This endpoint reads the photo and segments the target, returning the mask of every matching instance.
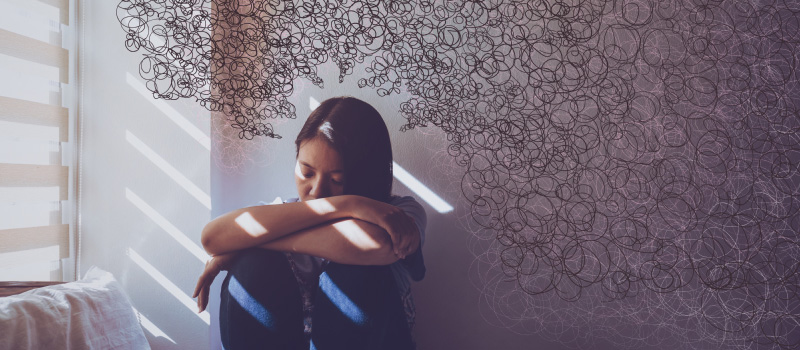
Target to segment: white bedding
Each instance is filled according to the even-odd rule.
[[[111,273],[92,267],[80,281],[39,288],[17,295],[0,298],[0,349],[150,349],[139,322],[133,311],[129,299]]]

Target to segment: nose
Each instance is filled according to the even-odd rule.
[[[328,183],[320,176],[314,179],[312,187],[309,194],[313,199],[324,198],[330,196],[330,187]]]

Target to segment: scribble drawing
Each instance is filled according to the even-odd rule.
[[[475,266],[489,310],[506,326],[524,332],[544,332],[563,340],[579,332],[582,338],[603,337],[626,347],[669,343],[684,348],[799,348],[800,344],[800,84],[800,2],[796,1],[321,1],[261,1],[121,0],[117,15],[127,35],[126,48],[145,54],[138,70],[157,99],[194,98],[211,111],[223,111],[241,138],[277,137],[271,119],[295,117],[295,107],[287,101],[298,78],[323,86],[316,69],[325,62],[335,62],[342,80],[359,71],[358,85],[384,97],[404,91],[412,96],[398,107],[407,129],[426,126],[440,127],[448,136],[450,154],[465,168],[462,186],[464,200],[470,204],[475,244],[481,247]]]

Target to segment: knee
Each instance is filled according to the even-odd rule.
[[[251,248],[239,252],[236,260],[229,270],[229,274],[233,275],[240,281],[245,282],[251,279],[256,279],[260,280],[269,279],[274,279],[281,275],[292,275],[291,269],[284,253],[256,248]]]
[[[394,281],[393,274],[389,265],[349,265],[330,262],[325,269],[325,274],[338,285],[342,286],[355,285],[360,286],[376,284],[381,285],[394,285]]]
[[[369,276],[382,274],[390,271],[389,265],[352,265],[329,262],[325,268],[325,271],[329,273],[354,275]]]

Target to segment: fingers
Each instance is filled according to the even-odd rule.
[[[203,272],[198,279],[196,286],[193,293],[192,298],[196,298],[199,294],[199,293],[205,285],[208,273],[208,262],[205,267]]]
[[[418,230],[414,222],[413,218],[402,212],[402,218],[399,224],[399,232],[397,242],[395,245],[395,254],[401,259],[405,259],[412,251],[415,248],[416,242],[419,238]]]
[[[196,287],[192,297],[197,299],[198,313],[203,312],[208,304],[208,297],[210,292],[210,288],[216,274],[214,274],[209,279],[209,275],[206,270],[201,276]]]
[[[209,286],[206,285],[205,280],[205,272],[200,278],[196,287],[193,294],[192,298],[197,298],[198,314],[204,310],[207,303],[207,298]]]
[[[407,247],[409,238],[409,234],[406,226],[402,225],[398,230],[403,233],[398,234],[399,238],[397,243],[395,246],[395,253],[399,259],[404,259],[407,254]]]
[[[199,309],[198,313],[200,313],[204,311],[208,303],[210,290],[210,286],[206,286],[208,287],[203,288],[198,298],[198,309]]]
[[[407,256],[413,253],[418,249],[421,237],[420,238],[420,233],[415,221],[412,217],[408,216],[409,234],[409,239],[408,244],[406,247],[406,256]]]
[[[198,313],[202,313],[200,312],[204,311],[204,303],[202,299],[202,293],[203,289],[200,290],[202,291],[196,292],[198,294],[192,297],[197,297],[197,301]]]
[[[399,234],[393,230],[391,231],[393,232],[389,233],[392,240],[394,254],[402,259],[401,248],[400,248],[402,244],[403,234]]]
[[[398,258],[403,259],[407,257],[416,247],[419,237],[418,229],[412,217],[408,216],[405,212],[392,206],[392,210],[382,213],[379,226],[383,227],[390,237],[393,247],[393,252]]]
[[[192,296],[192,298],[196,298],[202,288],[203,274],[199,278],[195,288],[194,289]]]
[[[207,262],[203,272],[198,279],[197,283],[192,295],[192,298],[197,298],[198,312],[204,311],[207,305],[210,286],[219,272],[216,267],[216,263],[213,258]]]
[[[396,256],[401,256],[401,248],[405,234],[402,225],[402,221],[398,221],[396,216],[390,215],[385,222],[384,227],[389,235],[392,242],[393,251]]]

